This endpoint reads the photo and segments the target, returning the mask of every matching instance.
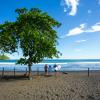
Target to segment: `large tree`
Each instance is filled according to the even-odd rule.
[[[57,33],[54,29],[55,26],[59,27],[60,25],[60,23],[55,20],[50,16],[46,13],[45,13],[40,10],[36,8],[33,8],[29,10],[25,9],[27,8],[24,8],[20,9],[16,9],[15,12],[17,12],[18,15],[15,22],[8,22],[8,21],[0,25],[0,51],[2,52],[11,53],[11,54],[18,51],[18,48],[22,49],[23,56],[24,57],[19,59],[18,62],[20,64],[27,64],[29,69],[29,79],[31,74],[31,69],[32,63],[37,63],[41,62],[44,58],[49,58],[58,57],[59,53],[56,48],[57,42],[57,37],[58,39]]]

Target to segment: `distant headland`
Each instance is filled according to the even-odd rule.
[[[7,56],[3,54],[4,55],[0,55],[0,60],[7,60],[11,59]]]

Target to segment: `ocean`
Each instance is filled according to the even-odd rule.
[[[89,68],[91,70],[100,70],[100,59],[46,59],[48,60],[43,60],[42,62],[37,64],[33,64],[32,69],[32,71],[44,71],[44,65],[47,64],[52,66],[52,71],[54,70],[53,67],[54,64],[61,65],[61,71],[84,71],[88,69]],[[26,71],[27,67],[28,69],[27,65],[16,65],[17,60],[0,60],[0,70],[4,69],[3,68],[7,71],[11,71],[15,69],[17,71]]]

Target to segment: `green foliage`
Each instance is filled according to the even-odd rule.
[[[0,25],[0,51],[8,53],[11,53],[16,52],[17,46],[17,41],[15,33],[16,29],[15,28],[15,23],[13,22],[5,22],[5,23]]]
[[[44,59],[45,58],[49,58],[58,57],[59,53],[60,55],[59,50],[58,52],[56,48],[57,42],[57,37],[58,39],[57,33],[54,29],[54,27],[59,27],[60,25],[60,23],[55,20],[50,16],[46,13],[45,13],[40,10],[36,8],[33,8],[29,10],[25,8],[21,8],[23,9],[16,9],[17,14],[18,14],[17,18],[15,22],[5,22],[5,23],[0,25],[0,51],[4,52],[11,53],[17,52],[18,48],[21,48],[23,53],[23,58],[21,58],[18,62],[18,63],[23,64],[28,64],[28,66],[31,66],[33,62],[34,63],[38,63]]]
[[[8,60],[10,58],[8,56],[4,55],[0,55],[0,60]]]

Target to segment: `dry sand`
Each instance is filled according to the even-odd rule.
[[[4,79],[0,80],[0,100],[100,100],[100,72],[96,72],[90,73],[90,77],[87,76],[87,72],[68,72],[68,74],[63,74],[61,73],[56,76],[55,76],[53,72],[52,76],[48,77],[42,75],[40,76],[36,76],[34,75],[32,80],[22,79],[10,79],[6,80]]]

